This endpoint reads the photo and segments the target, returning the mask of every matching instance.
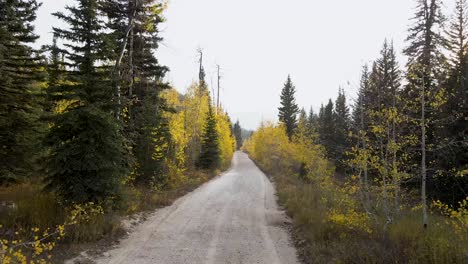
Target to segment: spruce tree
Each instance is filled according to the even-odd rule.
[[[333,103],[331,99],[330,99],[325,107],[322,105],[319,116],[319,140],[320,144],[324,146],[327,152],[327,156],[335,162],[334,141],[334,135],[335,127],[333,110],[334,108]]]
[[[359,131],[364,131],[367,127],[367,120],[365,120],[364,116],[366,113],[365,109],[366,105],[366,96],[368,92],[369,88],[369,74],[370,76],[368,65],[363,65],[362,69],[359,87],[357,98],[353,106],[352,119],[352,130],[357,136],[359,133]]]
[[[91,201],[101,201],[118,198],[118,190],[124,176],[128,175],[128,154],[126,150],[125,141],[121,134],[121,128],[118,121],[113,114],[115,107],[112,102],[113,91],[108,76],[110,75],[108,69],[97,62],[105,59],[105,48],[102,31],[102,25],[98,17],[98,0],[78,0],[76,6],[67,7],[67,14],[59,12],[53,15],[68,24],[69,29],[54,28],[54,34],[66,44],[63,50],[65,54],[66,70],[63,77],[63,81],[49,87],[51,96],[56,102],[61,104],[61,110],[56,112],[51,121],[51,129],[46,141],[50,147],[50,155],[48,161],[48,167],[47,188],[54,191],[64,199],[65,203],[79,203]]]
[[[233,133],[236,141],[236,149],[239,150],[242,145],[243,141],[242,136],[242,129],[238,120],[234,125],[233,129]]]
[[[311,137],[315,137],[313,136],[318,133],[318,115],[314,112],[312,107],[311,106],[308,116],[308,129],[311,134]]]
[[[154,53],[162,39],[159,35],[159,25],[163,21],[161,13],[164,9],[164,5],[158,1],[150,0],[137,1],[133,0],[113,0],[103,2],[101,8],[108,18],[107,26],[112,30],[106,37],[112,39],[112,45],[114,52],[109,55],[111,60],[122,58],[121,62],[115,62],[115,66],[120,73],[116,81],[126,99],[122,101],[125,114],[124,121],[125,135],[132,145],[133,154],[136,158],[135,171],[135,180],[137,184],[145,186],[161,185],[166,181],[163,165],[164,159],[167,155],[169,145],[171,140],[167,121],[164,113],[170,110],[160,92],[169,87],[163,80],[168,68],[160,65]]]
[[[438,117],[439,106],[440,102],[437,95],[440,95],[442,90],[441,82],[444,78],[444,66],[446,62],[443,50],[447,45],[447,41],[441,33],[445,19],[441,11],[442,4],[440,0],[417,0],[417,6],[413,25],[409,30],[409,34],[407,38],[408,46],[403,52],[408,56],[407,71],[407,79],[408,83],[404,88],[403,93],[405,98],[418,98],[418,100],[405,100],[405,110],[410,118],[408,120],[417,120],[417,122],[408,122],[406,129],[407,136],[416,135],[419,139],[419,146],[412,146],[409,148],[419,147],[419,153],[408,151],[412,154],[412,166],[408,167],[408,171],[412,172],[416,175],[420,175],[421,183],[421,196],[423,211],[423,226],[426,227],[428,222],[427,203],[427,196],[432,194],[427,192],[428,179],[433,179],[433,170],[428,170],[428,164],[432,164],[435,159],[435,151],[437,143],[435,139],[435,122]]]
[[[466,196],[466,190],[468,190],[468,174],[466,170],[468,167],[468,143],[468,121],[465,114],[468,113],[468,83],[467,28],[467,14],[468,8],[466,0],[457,0],[453,17],[447,34],[449,46],[450,64],[448,76],[444,83],[446,99],[446,103],[441,107],[442,111],[439,118],[443,121],[436,127],[436,140],[439,146],[436,154],[434,167],[437,175],[434,180],[437,188],[437,198],[446,203],[455,205]]]
[[[286,83],[284,84],[284,88],[282,89],[280,107],[278,108],[279,112],[279,121],[285,125],[286,132],[290,140],[291,140],[294,133],[294,129],[295,129],[297,125],[296,120],[299,109],[295,101],[295,87],[292,82],[290,76],[288,75]]]
[[[206,169],[214,169],[218,167],[220,162],[219,137],[217,130],[217,123],[216,118],[210,101],[209,104],[209,110],[206,117],[205,125],[202,137],[201,152],[197,165],[199,168]]]
[[[350,117],[349,108],[346,101],[346,97],[343,90],[340,87],[338,96],[335,102],[334,117],[334,123],[333,140],[334,142],[333,147],[333,151],[336,161],[337,169],[343,171],[345,167],[344,162],[345,154],[349,147],[348,134],[350,127]]]
[[[34,23],[39,5],[36,0],[11,0],[9,1],[0,1],[0,146],[0,157],[2,161],[0,167],[0,184],[4,184],[23,180],[31,176],[37,168],[37,161],[40,144],[40,138],[44,129],[38,121],[41,114],[40,95],[41,91],[39,82],[43,81],[44,73],[41,67],[42,59],[37,50],[30,47],[38,37],[34,32]]]

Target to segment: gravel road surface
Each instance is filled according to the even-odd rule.
[[[179,199],[171,206],[158,210],[144,222],[137,226],[131,234],[114,248],[107,252],[99,259],[95,259],[96,263],[122,264],[126,263],[137,264],[151,263],[158,264],[204,263],[208,264],[229,263],[243,263],[247,264],[260,263],[298,263],[295,250],[291,243],[286,227],[289,220],[276,204],[273,186],[267,178],[244,153],[236,152],[233,159],[232,168],[189,194]]]

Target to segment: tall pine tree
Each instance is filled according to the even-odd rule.
[[[80,203],[90,201],[100,201],[116,198],[123,177],[128,174],[128,155],[119,123],[112,111],[116,108],[112,103],[113,90],[109,78],[109,70],[97,62],[106,58],[102,28],[102,24],[98,17],[98,0],[78,0],[76,6],[67,7],[68,13],[54,13],[56,17],[68,24],[68,29],[54,28],[54,34],[65,43],[64,51],[66,62],[66,70],[63,81],[49,87],[51,96],[61,107],[52,118],[51,129],[46,141],[50,147],[50,152],[47,182],[47,188],[56,192],[63,198],[66,203]]]
[[[198,162],[198,167],[204,169],[214,169],[218,167],[220,162],[219,137],[217,130],[217,123],[216,118],[210,101],[208,113],[206,117],[205,125],[202,137],[201,152]]]
[[[292,82],[290,76],[288,75],[286,83],[284,84],[284,88],[282,89],[280,107],[278,108],[279,112],[279,121],[285,125],[286,132],[290,140],[291,140],[294,133],[294,129],[296,128],[297,124],[297,116],[299,109],[295,101],[295,87]]]
[[[329,158],[335,161],[334,142],[334,136],[335,126],[333,110],[334,108],[332,100],[330,99],[325,107],[321,107],[319,115],[319,140],[320,144],[324,146],[326,150],[328,158]]]
[[[40,144],[40,136],[44,132],[38,120],[41,114],[41,105],[39,104],[40,84],[44,77],[44,73],[41,67],[41,57],[31,46],[38,37],[34,32],[34,23],[39,5],[36,0],[11,0],[7,1],[0,1],[0,146],[0,157],[2,161],[0,167],[0,185],[23,180],[32,175],[36,168]]]
[[[311,137],[315,137],[315,136],[318,132],[318,117],[316,113],[314,112],[312,107],[311,106],[308,116],[308,125],[310,133],[311,133]]]
[[[467,27],[467,14],[468,8],[466,0],[457,0],[454,14],[448,31],[449,55],[450,63],[448,77],[445,81],[444,86],[446,90],[446,103],[442,106],[441,121],[436,128],[436,138],[439,148],[436,152],[435,163],[437,187],[437,198],[446,203],[456,205],[461,200],[465,198],[468,194],[468,123],[467,115],[468,111],[468,84]]]
[[[403,52],[408,56],[407,71],[407,79],[408,83],[404,88],[403,92],[405,99],[405,109],[409,116],[409,120],[417,120],[417,122],[408,122],[406,129],[406,135],[416,135],[419,139],[419,147],[420,151],[416,156],[414,151],[409,151],[412,155],[412,160],[411,165],[408,169],[416,175],[420,175],[421,189],[421,196],[423,211],[423,224],[425,228],[428,222],[427,203],[427,198],[428,194],[427,190],[428,182],[433,186],[430,190],[429,195],[433,196],[434,184],[435,184],[433,170],[428,170],[428,165],[433,163],[435,159],[436,142],[435,137],[435,121],[439,118],[439,112],[441,102],[440,97],[443,92],[441,82],[444,78],[444,67],[446,60],[443,51],[447,44],[446,39],[441,34],[445,18],[441,11],[442,4],[440,0],[417,0],[417,6],[413,25],[409,30],[407,41],[409,45]],[[410,146],[411,150],[418,146]],[[419,98],[415,100],[409,98]]]
[[[114,67],[119,74],[114,77],[114,83],[125,96],[126,100],[121,99],[124,114],[125,134],[131,143],[136,162],[135,167],[135,180],[137,184],[145,186],[159,185],[164,184],[166,180],[163,169],[164,159],[167,155],[170,142],[170,135],[167,121],[164,113],[170,110],[160,92],[169,87],[162,81],[168,69],[160,65],[154,53],[162,39],[159,35],[159,25],[163,20],[161,14],[165,7],[161,2],[153,0],[114,0],[103,2],[101,8],[108,18],[107,26],[112,30],[106,37],[111,40],[113,51],[109,58],[115,61]]]
[[[348,151],[349,144],[348,139],[348,134],[350,127],[350,117],[349,108],[346,101],[346,97],[344,93],[344,90],[340,88],[338,96],[335,102],[334,117],[334,126],[335,130],[332,131],[334,144],[333,145],[333,153],[336,163],[337,169],[343,171],[345,168],[344,162],[345,156],[346,151]]]

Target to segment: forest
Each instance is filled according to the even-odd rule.
[[[457,0],[452,14],[443,14],[441,0],[417,0],[403,52],[407,59],[406,65],[400,65],[391,39],[383,40],[379,58],[355,71],[362,73],[356,100],[349,100],[346,91],[340,88],[336,99],[327,101],[318,110],[301,108],[296,102],[293,74],[286,79],[280,98],[278,122],[266,121],[251,135],[218,103],[206,80],[202,49],[197,51],[197,80],[182,94],[165,79],[169,69],[160,63],[156,52],[163,41],[161,30],[168,3],[164,0],[76,0],[64,10],[52,14],[67,26],[53,27],[53,42],[36,49],[35,23],[41,3],[37,0],[0,0],[0,258],[3,263],[60,263],[80,251],[74,247],[123,237],[122,221],[129,217],[170,205],[177,199],[230,168],[236,150],[244,151],[274,182],[279,202],[292,220],[292,239],[302,263],[467,263],[468,254],[468,5],[466,0]]]
[[[343,89],[339,89],[337,98],[322,105],[317,113],[310,109],[309,114],[295,103],[295,87],[290,77],[285,81],[279,109],[279,123],[264,122],[243,147],[263,170],[275,176],[280,200],[294,219],[301,257],[307,263],[463,263],[467,262],[468,228],[468,107],[467,2],[458,0],[453,15],[445,16],[442,12],[442,0],[418,1],[406,41],[407,45],[403,52],[407,57],[407,65],[399,66],[392,41],[385,39],[379,56],[372,64],[362,66],[358,95],[355,102],[348,102]]]
[[[192,84],[185,94],[181,94],[163,80],[168,68],[160,64],[154,52],[161,41],[158,25],[164,21],[165,2],[149,0],[139,1],[117,0],[79,0],[62,12],[54,13],[67,27],[53,27],[54,42],[39,49],[31,48],[38,37],[34,32],[36,13],[41,4],[35,0],[0,1],[0,127],[1,134],[0,167],[0,252],[2,263],[46,263],[60,261],[53,258],[52,253],[56,245],[87,242],[118,235],[120,218],[140,211],[149,210],[168,204],[174,199],[211,178],[221,170],[228,168],[241,132],[239,123],[234,127],[225,110],[214,105],[207,85],[200,51],[199,81]]]

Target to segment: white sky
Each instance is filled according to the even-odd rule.
[[[362,65],[377,58],[385,37],[393,40],[402,65],[404,59],[400,52],[405,46],[406,30],[411,23],[409,19],[413,17],[415,0],[247,0],[170,0],[168,9],[165,14],[167,21],[161,28],[164,40],[161,47],[156,53],[161,63],[168,66],[172,70],[166,77],[180,92],[184,92],[189,85],[198,78],[197,48],[201,47],[205,52],[204,64],[208,83],[216,83],[215,66],[220,63],[223,77],[221,81],[221,103],[226,108],[234,122],[239,119],[243,128],[256,129],[262,120],[276,120],[280,92],[288,74],[290,74],[297,91],[296,96],[298,104],[308,110],[312,105],[315,111],[330,98],[335,99],[340,86],[344,88],[349,100],[355,97]],[[73,4],[74,0],[42,0],[43,6],[39,9],[36,31],[41,37],[39,44],[50,44],[52,37],[50,28],[61,24],[50,13],[60,10],[67,4]],[[453,1],[446,0],[446,9],[452,10]]]

